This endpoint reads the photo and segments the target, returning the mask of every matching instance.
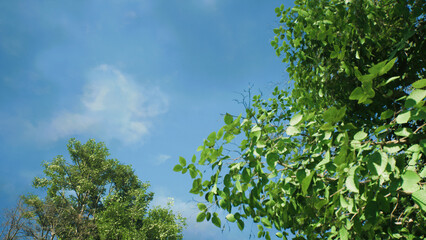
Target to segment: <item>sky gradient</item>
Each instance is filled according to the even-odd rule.
[[[173,172],[172,168],[178,161],[179,155],[189,159],[210,132],[218,130],[223,123],[223,113],[239,114],[245,109],[238,102],[250,87],[254,93],[268,93],[277,85],[284,85],[289,82],[284,66],[269,43],[274,37],[273,29],[280,25],[273,9],[281,5],[281,1],[169,0],[147,1],[143,0],[37,1],[0,1],[0,209],[13,206],[19,195],[32,191],[31,182],[35,176],[42,176],[41,162],[51,160],[59,154],[69,159],[65,146],[72,136],[85,143],[90,137],[105,143],[113,157],[125,164],[131,164],[139,178],[152,184],[150,190],[155,193],[154,205],[165,205],[169,198],[175,198],[174,210],[179,211],[187,218],[188,226],[184,233],[184,239],[248,239],[250,235],[257,234],[256,224],[246,224],[246,230],[240,232],[235,224],[230,224],[223,231],[210,223],[195,223],[197,198],[189,192],[192,182],[189,176]],[[283,2],[288,8],[291,2]]]

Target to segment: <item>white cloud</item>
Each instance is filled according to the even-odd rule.
[[[149,87],[143,86],[133,80],[111,65],[100,65],[92,70],[83,89],[83,93],[77,102],[78,110],[73,111],[69,110],[65,110],[57,114],[51,119],[34,127],[36,132],[45,134],[45,138],[51,141],[80,134],[87,134],[94,137],[99,137],[103,139],[117,139],[125,143],[129,143],[140,141],[143,136],[149,133],[151,127],[153,118],[167,111],[168,103],[168,99],[162,91],[157,87]]]
[[[154,163],[156,165],[160,165],[164,163],[169,159],[172,157],[170,156],[165,154],[161,154],[157,156]]]

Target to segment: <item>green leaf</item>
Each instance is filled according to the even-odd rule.
[[[207,136],[208,144],[206,144],[210,147],[214,146],[216,139],[216,132],[211,132],[213,133],[209,134],[208,138]]]
[[[242,192],[242,188],[240,182],[241,181],[236,181],[235,185],[238,191],[241,192]]]
[[[394,153],[400,152],[399,151],[403,148],[400,145],[396,144],[389,144],[385,146],[383,147],[385,148],[383,148],[385,152],[393,154]]]
[[[235,135],[231,134],[229,132],[224,135],[224,140],[228,143],[232,141],[235,137]]]
[[[354,139],[360,141],[365,140],[363,139],[367,138],[368,134],[363,131],[361,131],[357,132],[354,136]]]
[[[224,131],[224,127],[223,127],[219,129],[218,134],[217,132],[216,140],[220,140],[222,138]]]
[[[370,68],[368,69],[369,73],[379,76],[386,74],[393,66],[395,62],[396,58],[393,59],[387,62],[386,61],[386,60],[374,65]]]
[[[198,203],[197,206],[200,211],[203,211],[207,209],[206,205],[202,203]]]
[[[410,129],[404,128],[400,128],[395,131],[395,135],[405,137],[410,137],[412,135],[413,131]]]
[[[221,226],[221,220],[219,218],[217,213],[215,213],[217,212],[213,213],[212,222],[214,225],[220,228]]]
[[[301,185],[303,180],[306,177],[306,173],[304,169],[300,169],[296,171],[296,178]]]
[[[338,165],[339,165],[343,164],[346,160],[347,152],[347,146],[343,146],[342,148],[337,155],[337,156],[334,157],[334,163]]]
[[[224,178],[224,181],[223,182],[225,186],[229,188],[230,186],[231,188],[231,178],[229,174],[226,174]]]
[[[243,181],[247,183],[250,182],[251,178],[251,172],[249,168],[245,168],[242,173],[242,177]]]
[[[394,113],[395,112],[389,109],[381,113],[381,119],[384,120],[389,118],[393,116]]]
[[[233,123],[233,116],[227,113],[224,118],[224,120],[225,124],[229,125]]]
[[[290,121],[290,125],[292,126],[296,125],[303,119],[303,115],[301,113],[297,113],[299,114],[294,115]]]
[[[310,15],[304,10],[299,8],[293,7],[292,10],[297,12],[300,16],[303,16],[306,17]]]
[[[271,238],[268,231],[267,233],[266,231],[265,238],[267,240],[271,240]]]
[[[227,207],[227,203],[228,204],[225,199],[221,198],[223,199],[220,199],[219,204],[220,207],[224,209],[228,208]]]
[[[324,206],[328,204],[328,203],[327,199],[323,199],[318,201],[314,204],[314,207],[318,210],[319,210]]]
[[[340,239],[343,240],[348,240],[349,238],[349,234],[345,227],[342,227],[339,232]]]
[[[426,96],[426,90],[418,89],[414,89],[407,98],[405,103],[405,107],[408,108],[414,106],[424,99]]]
[[[237,224],[238,228],[242,231],[244,228],[244,223],[241,219],[237,219]]]
[[[382,174],[385,170],[388,163],[388,158],[386,153],[376,152],[374,152],[374,153],[369,156],[368,155],[367,162],[368,160],[367,167],[368,169],[373,176],[377,176],[378,177],[382,175]]]
[[[181,165],[178,164],[174,166],[173,171],[178,172],[182,171],[182,169],[183,169]]]
[[[380,69],[379,74],[380,76],[386,74],[394,65],[396,61],[396,58],[393,58],[393,59],[386,63],[386,65]]]
[[[418,204],[423,211],[426,212],[426,190],[422,189],[424,190],[419,190],[415,192],[412,193],[412,197],[414,201]]]
[[[377,75],[373,74],[366,74],[368,75],[363,75],[358,78],[358,80],[362,82],[364,87],[367,83],[368,86],[371,86],[372,82],[373,79],[376,78]]]
[[[275,235],[280,238],[284,237],[282,236],[284,235],[280,232],[277,232]]]
[[[362,88],[360,87],[358,87],[354,89],[351,93],[349,97],[350,100],[358,100],[362,98],[365,94]]]
[[[395,80],[400,78],[399,76],[396,76],[389,78],[387,81],[383,82],[375,87],[378,88],[384,86]]]
[[[338,109],[335,107],[331,107],[324,112],[323,117],[326,122],[332,123],[336,123],[340,121],[345,115],[346,109],[345,107]]]
[[[340,206],[347,209],[349,205],[347,201],[343,195],[340,195]]]
[[[399,124],[407,123],[410,119],[411,115],[411,111],[406,111],[408,110],[404,111],[397,116],[396,121]]]
[[[319,162],[315,168],[315,170],[319,170],[321,166],[322,166],[330,162],[330,151],[328,150],[325,155],[322,161]]]
[[[290,127],[287,127],[286,131],[287,135],[292,136],[296,135],[296,134],[300,133],[300,130],[297,128],[293,126],[288,126]]]
[[[233,214],[228,214],[226,217],[227,220],[231,222],[235,222],[236,220]]]
[[[197,175],[197,170],[194,168],[189,168],[189,171],[191,178],[195,178]]]
[[[307,193],[307,191],[310,185],[312,178],[315,173],[315,171],[312,171],[309,175],[302,180],[302,191],[305,196]]]
[[[266,159],[268,166],[272,167],[270,168],[275,168],[275,164],[279,159],[279,158],[278,154],[274,153],[269,153],[266,157]]]
[[[351,191],[355,193],[359,193],[359,185],[358,178],[356,175],[356,170],[357,170],[359,166],[354,166],[349,170],[349,174],[346,180],[346,187]]]
[[[412,86],[413,87],[418,89],[426,87],[426,79],[423,79],[419,80],[413,83]]]
[[[206,216],[206,213],[205,212],[202,212],[198,213],[198,214],[196,218],[196,221],[199,222],[205,221],[204,220]]]
[[[261,221],[264,226],[268,228],[272,228],[272,224],[271,223],[268,219],[269,218],[264,217],[266,218],[262,218]]]
[[[183,157],[179,157],[179,161],[181,166],[184,167],[186,166],[186,161]]]
[[[402,175],[403,183],[401,187],[406,192],[412,193],[418,190],[419,190],[420,187],[419,187],[418,183],[421,179],[416,172],[409,170],[408,170]]]
[[[425,166],[421,172],[420,172],[419,176],[422,178],[426,178],[426,168]]]

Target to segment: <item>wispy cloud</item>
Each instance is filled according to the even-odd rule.
[[[52,118],[46,121],[34,124],[33,129],[38,134],[43,133],[45,140],[52,141],[77,135],[83,134],[104,139],[115,139],[125,143],[132,143],[141,140],[143,136],[149,133],[152,126],[152,122],[153,118],[167,111],[168,105],[168,97],[157,87],[148,87],[140,84],[113,66],[109,65],[99,65],[91,71],[83,88],[83,94],[78,98],[76,110],[64,110],[55,114]]]
[[[165,154],[162,154],[158,155],[155,159],[155,160],[154,164],[156,165],[160,165],[164,163],[169,159],[172,157],[170,156]]]

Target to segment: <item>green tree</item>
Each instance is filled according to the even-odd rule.
[[[33,183],[34,187],[48,190],[46,197],[42,199],[36,195],[29,195],[23,197],[29,209],[29,218],[35,220],[40,227],[40,231],[32,234],[34,238],[51,239],[57,238],[62,239],[182,239],[182,231],[185,224],[185,219],[175,214],[168,208],[155,207],[149,210],[149,204],[153,198],[153,194],[147,191],[149,185],[140,181],[130,166],[121,164],[116,159],[107,159],[109,152],[103,143],[97,143],[92,139],[83,144],[71,138],[67,147],[71,157],[71,163],[67,163],[65,159],[61,156],[56,157],[52,162],[47,162],[43,164],[46,177],[42,178],[36,177]],[[151,229],[162,228],[165,234]],[[158,216],[161,211],[161,217]]]
[[[273,31],[276,35],[271,44],[287,64],[287,70],[294,85],[291,94],[276,87],[270,99],[254,96],[244,114],[236,117],[226,113],[224,120],[225,124],[219,131],[211,133],[199,148],[199,159],[195,155],[189,165],[183,157],[173,170],[189,173],[194,180],[191,192],[205,197],[209,204],[199,204],[198,221],[207,220],[220,227],[222,222],[215,210],[214,205],[230,213],[225,218],[237,224],[240,229],[244,228],[244,219],[250,218],[259,223],[258,236],[270,239],[269,229],[276,228],[276,236],[286,238],[289,230],[299,239],[389,239],[424,239],[426,235],[426,156],[425,120],[426,116],[425,41],[425,1],[321,0],[317,1],[297,0],[294,8],[286,9],[282,6],[275,10],[282,25]],[[212,175],[203,176],[206,172]]]

